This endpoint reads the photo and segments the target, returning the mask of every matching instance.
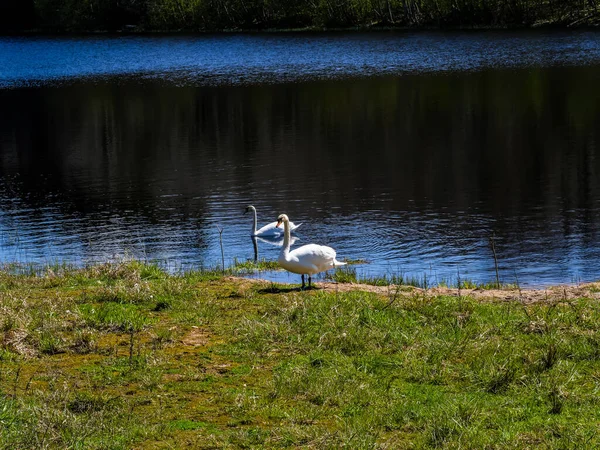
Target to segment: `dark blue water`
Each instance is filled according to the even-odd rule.
[[[587,64],[600,61],[600,40],[597,32],[531,31],[507,32],[451,32],[417,32],[244,34],[193,36],[121,36],[0,38],[0,86],[18,86],[78,79],[122,76],[166,80],[172,83],[189,85],[231,84],[296,81],[390,74],[476,70],[496,68]]]
[[[4,262],[85,264],[132,257],[158,261],[174,270],[216,265],[221,260],[218,227],[222,227],[226,264],[255,256],[249,233],[252,218],[242,215],[247,203],[257,206],[260,227],[285,211],[295,223],[303,222],[296,245],[313,242],[334,246],[340,259],[366,260],[355,267],[360,276],[402,275],[435,283],[463,278],[485,283],[495,277],[489,238],[495,236],[502,281],[535,286],[600,279],[600,160],[597,156],[600,128],[600,34],[589,32],[526,32],[268,34],[199,36],[44,38],[0,38],[0,260]],[[276,259],[280,247],[261,240],[258,244],[260,258]],[[280,273],[260,276],[295,283],[298,277]]]

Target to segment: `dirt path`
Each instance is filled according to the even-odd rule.
[[[390,297],[396,295],[426,295],[435,296],[439,295],[458,296],[467,296],[484,301],[519,301],[525,303],[530,303],[563,300],[569,300],[582,297],[593,298],[600,300],[600,283],[591,283],[576,285],[562,285],[541,289],[519,289],[515,288],[495,289],[462,289],[439,287],[426,289],[410,286],[375,286],[366,284],[348,283],[319,282],[315,283],[316,289],[324,290],[330,292],[346,292],[356,290],[376,293]],[[268,280],[231,277],[242,284],[250,285],[256,284],[273,285]],[[284,283],[277,283],[278,286],[292,286]]]

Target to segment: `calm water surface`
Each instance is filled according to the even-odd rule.
[[[50,38],[0,38],[0,261],[88,264],[130,256],[161,262],[176,270],[220,263],[218,226],[222,226],[226,261],[252,259],[251,218],[242,214],[247,203],[257,206],[260,226],[285,211],[300,226],[297,244],[316,242],[336,247],[339,259],[362,259],[368,262],[353,267],[362,275],[403,274],[435,283],[460,277],[482,282],[494,279],[494,265],[488,237],[495,235],[502,281],[538,286],[600,279],[600,148],[600,34],[588,32],[455,32],[451,33],[389,33]],[[275,259],[280,248],[268,242],[258,242],[260,258]],[[296,282],[297,277],[279,273],[260,276]]]

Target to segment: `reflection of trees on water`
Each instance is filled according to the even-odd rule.
[[[274,210],[318,221],[331,213],[352,214],[370,210],[475,212],[496,219],[498,227],[519,228],[519,217],[535,217],[538,223],[555,223],[560,216],[568,230],[573,210],[584,210],[584,224],[598,220],[596,206],[600,198],[599,160],[594,156],[600,132],[598,68],[583,67],[434,75],[282,85],[208,88],[178,87],[151,84],[121,83],[4,91],[0,110],[1,168],[4,177],[18,173],[20,197],[34,206],[46,204],[48,192],[73,213],[116,211],[118,215],[133,211],[153,223],[195,217],[202,221],[209,213],[210,203],[222,198],[242,204],[253,198],[263,199]]]

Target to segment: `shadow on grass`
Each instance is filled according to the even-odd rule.
[[[276,294],[294,292],[299,292],[317,290],[323,289],[313,285],[310,287],[305,287],[304,289],[300,286],[284,286],[271,284],[270,286],[257,290],[258,293],[263,294]]]

